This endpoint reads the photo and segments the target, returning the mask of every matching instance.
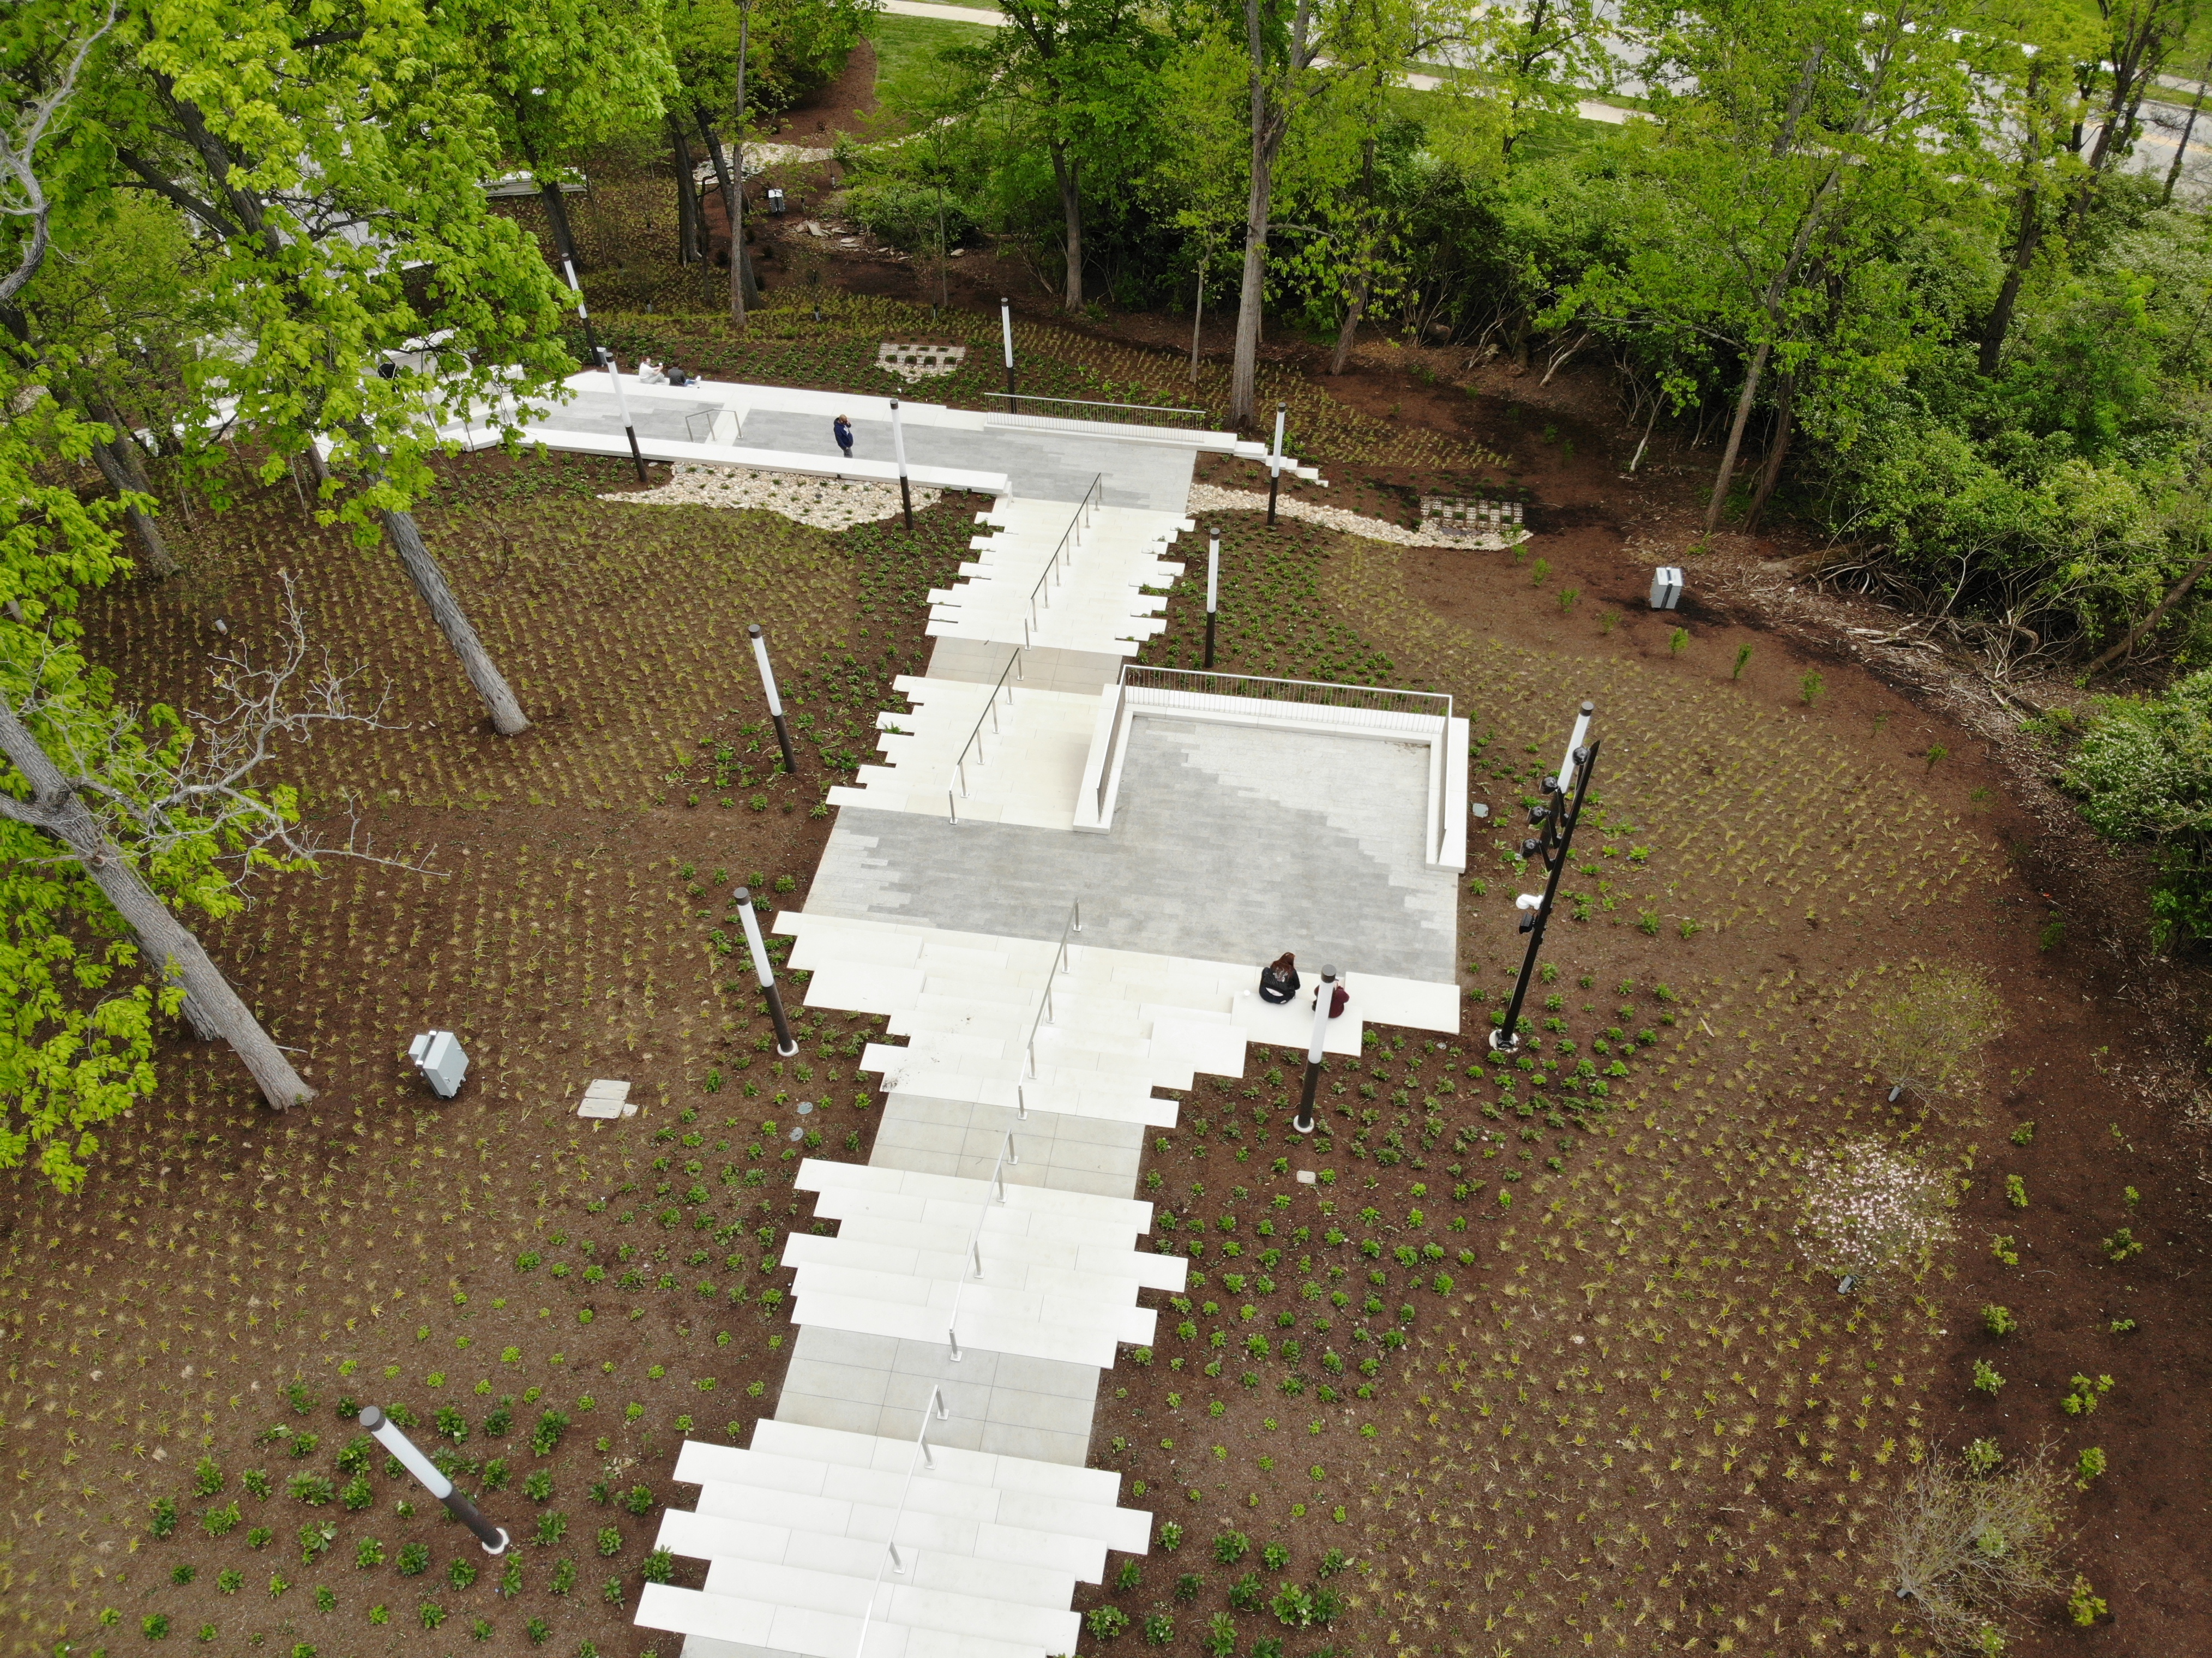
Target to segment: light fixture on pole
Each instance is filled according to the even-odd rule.
[[[647,469],[633,420],[628,407],[617,360],[611,349],[601,348],[599,353],[603,365],[609,375],[617,407],[618,415],[626,434],[639,483],[642,484],[648,482]]]
[[[1324,1045],[1336,983],[1336,968],[1324,965],[1316,995],[1314,1020],[1300,1105],[1291,1126],[1300,1134],[1311,1134],[1315,1127],[1313,1110],[1319,1078],[1322,1074]]]
[[[367,1430],[460,1521],[469,1527],[488,1554],[496,1557],[504,1553],[511,1543],[507,1530],[491,1524],[468,1498],[454,1488],[452,1480],[423,1455],[383,1409],[373,1405],[362,1408],[358,1424]]]
[[[787,774],[796,775],[795,760],[785,714],[765,642],[763,631],[759,624],[749,624],[747,631],[771,717],[777,736]]]
[[[783,1006],[773,968],[766,950],[749,890],[740,886],[732,896],[740,910],[741,923],[752,958],[758,983],[764,993],[775,1031],[779,1057],[791,1058],[799,1048]]]
[[[1523,859],[1540,859],[1548,873],[1543,893],[1518,895],[1515,908],[1523,913],[1519,929],[1529,937],[1517,981],[1499,1026],[1490,1033],[1489,1045],[1495,1053],[1512,1054],[1519,1048],[1518,1024],[1527,991],[1534,975],[1541,946],[1601,744],[1585,742],[1595,708],[1593,701],[1582,702],[1559,774],[1545,779],[1546,804],[1529,808],[1529,823],[1538,832],[1522,842]]]
[[[594,363],[599,361],[600,353],[580,285],[571,259],[564,253],[562,263],[566,280],[574,298],[577,313],[584,327],[586,338],[587,354]]]
[[[1213,670],[1215,659],[1220,537],[1218,526],[1209,526],[1209,539],[1206,609],[1206,623],[1204,667],[1209,671]]]
[[[1269,460],[1270,483],[1267,523],[1271,527],[1277,524],[1277,505],[1284,446],[1286,404],[1279,403],[1275,416],[1273,448]]]
[[[905,529],[909,535],[913,533],[914,525],[907,460],[904,450],[899,400],[890,399],[890,407],[894,451],[898,473]]]
[[[1003,296],[1000,301],[1004,358],[1010,414],[1018,412],[1016,395],[1016,375],[1013,340],[1012,330],[1010,301]]]

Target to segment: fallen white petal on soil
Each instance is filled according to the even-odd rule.
[[[1279,498],[1278,514],[1322,525],[1367,538],[1412,546],[1456,547],[1474,550],[1502,550],[1528,538],[1527,531],[1452,534],[1427,521],[1418,531],[1339,507],[1310,502],[1286,495]],[[1194,515],[1222,511],[1267,510],[1267,496],[1263,493],[1193,483],[1186,511]]]
[[[650,490],[608,494],[599,499],[628,504],[708,506],[712,507],[770,510],[807,526],[834,531],[899,516],[902,507],[896,484],[822,478],[805,475],[720,466],[697,462],[678,462],[670,482]],[[914,507],[919,511],[939,501],[940,489],[916,487],[912,489]]]

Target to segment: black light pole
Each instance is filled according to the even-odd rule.
[[[1316,993],[1315,1014],[1301,1102],[1291,1127],[1300,1134],[1311,1134],[1315,1127],[1313,1111],[1318,1081],[1322,1073],[1324,1044],[1335,984],[1336,969],[1333,966],[1322,967],[1321,982]]]
[[[371,1404],[360,1411],[358,1422],[434,1497],[477,1537],[486,1552],[496,1558],[505,1552],[511,1541],[506,1529],[492,1525],[466,1497],[455,1489],[451,1479],[426,1458],[382,1409]]]
[[[1583,744],[1595,706],[1587,701],[1582,704],[1561,774],[1546,780],[1547,804],[1529,809],[1530,823],[1540,833],[1522,841],[1523,856],[1541,858],[1549,874],[1542,895],[1522,895],[1516,906],[1528,911],[1519,926],[1529,936],[1524,959],[1502,1024],[1489,1034],[1492,1051],[1511,1054],[1519,1048],[1518,1022],[1528,986],[1534,977],[1545,933],[1601,744]]]
[[[748,889],[740,886],[732,896],[740,907],[741,922],[754,963],[757,981],[765,996],[776,1034],[778,1054],[786,1059],[796,1054],[799,1048],[787,1017]]]
[[[1204,665],[1208,671],[1213,669],[1215,662],[1218,566],[1220,539],[1218,526],[1211,526],[1208,531],[1209,537],[1206,598],[1206,624]]]
[[[1018,412],[1018,406],[1013,339],[1012,331],[1010,301],[1003,296],[1000,300],[1004,357],[1010,413]]]
[[[649,483],[647,468],[634,422],[629,410],[616,358],[611,349],[600,348],[599,355],[603,365],[609,374],[617,406],[617,411],[626,434],[640,484]]]
[[[894,398],[890,403],[893,443],[899,478],[905,530],[910,536],[915,531],[907,462],[903,444],[899,401]]]
[[[771,716],[777,736],[787,774],[796,776],[796,764],[786,718],[766,647],[763,631],[759,624],[750,624],[747,631]]]
[[[586,336],[587,353],[595,364],[600,360],[600,353],[580,285],[571,258],[564,252],[562,261],[563,271],[575,300],[576,309]]]
[[[1273,452],[1270,459],[1270,484],[1267,523],[1271,527],[1277,524],[1277,505],[1284,442],[1286,405],[1279,402],[1275,417]]]

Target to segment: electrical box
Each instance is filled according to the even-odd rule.
[[[468,1060],[456,1036],[450,1031],[435,1030],[414,1037],[407,1051],[438,1096],[446,1099],[456,1096],[465,1075]]]
[[[767,192],[769,211],[772,216],[783,216],[787,210],[785,193],[781,187],[770,187]]]
[[[1680,567],[1662,566],[1655,571],[1650,592],[1650,607],[1655,610],[1677,609],[1685,584]]]

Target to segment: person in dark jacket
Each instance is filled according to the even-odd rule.
[[[1262,970],[1260,980],[1259,993],[1262,999],[1271,1004],[1281,1005],[1289,1003],[1301,987],[1301,979],[1295,967],[1294,955],[1286,952]]]
[[[833,426],[833,433],[844,457],[849,460],[854,456],[854,430],[848,418],[842,414],[836,417]]]

